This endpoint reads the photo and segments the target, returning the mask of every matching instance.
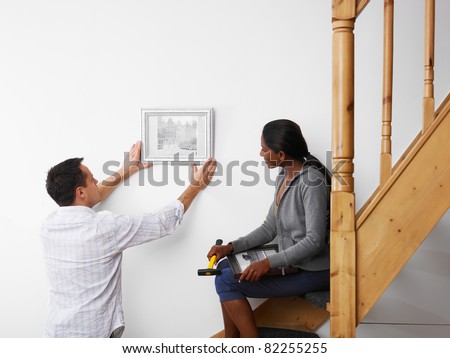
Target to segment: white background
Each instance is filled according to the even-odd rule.
[[[123,265],[123,296],[126,324],[125,337],[208,337],[222,329],[222,320],[212,278],[196,276],[197,269],[207,266],[206,253],[218,237],[226,242],[247,233],[261,223],[272,200],[273,188],[265,182],[262,164],[249,169],[259,174],[259,184],[246,187],[239,182],[253,180],[239,167],[246,161],[259,161],[260,135],[264,123],[277,118],[289,118],[300,123],[312,153],[324,161],[331,146],[331,1],[282,0],[130,0],[126,1],[2,0],[0,4],[0,147],[3,159],[0,223],[0,337],[42,337],[46,312],[47,282],[39,234],[40,221],[57,207],[47,195],[44,187],[46,172],[51,166],[69,157],[84,156],[86,164],[99,179],[105,178],[101,167],[109,160],[122,160],[123,154],[140,135],[140,109],[145,108],[215,108],[215,156],[224,168],[217,177],[222,183],[205,190],[191,207],[178,231],[169,238],[125,251]],[[358,329],[359,337],[450,337],[448,298],[450,294],[450,218],[448,213],[442,220]],[[383,1],[373,0],[356,22],[355,186],[358,209],[378,185],[381,133],[381,102]],[[421,129],[423,85],[423,0],[397,0],[396,5],[393,147],[395,161]],[[133,177],[128,186],[121,187],[99,208],[132,215],[151,210],[177,197],[184,189],[173,180],[173,168],[169,168],[168,185],[157,187]],[[444,40],[449,31],[450,2],[441,0],[437,2],[436,73],[436,103],[440,104],[450,89],[450,44]],[[180,168],[180,178],[187,181],[187,167]],[[154,169],[155,177],[162,177],[162,166]],[[328,333],[326,325],[320,332],[325,337]]]

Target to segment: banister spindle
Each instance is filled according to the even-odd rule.
[[[382,116],[382,136],[381,147],[380,170],[380,186],[384,185],[390,177],[392,168],[391,133],[392,135],[392,104],[393,70],[393,37],[394,15],[394,0],[384,0],[384,47],[383,76],[383,93]]]
[[[434,53],[435,31],[435,0],[425,0],[425,33],[424,40],[425,38],[424,59],[424,88],[423,111],[423,127],[422,132],[424,133],[433,121],[434,119],[435,104],[434,97]]]

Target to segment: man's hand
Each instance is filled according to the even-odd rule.
[[[136,143],[132,145],[128,154],[125,158],[124,162],[117,172],[112,175],[101,182],[97,184],[99,190],[101,201],[105,200],[117,186],[130,176],[135,173],[142,169],[150,167],[153,164],[147,163],[143,163],[140,161],[141,155],[141,142],[137,141]]]
[[[117,186],[130,176],[136,173],[141,169],[148,168],[153,164],[151,163],[143,163],[140,161],[141,155],[141,143],[142,142],[138,141],[134,144],[133,144],[129,151],[126,155],[121,167],[114,174],[102,181],[99,187],[111,187],[115,188]]]
[[[271,267],[268,257],[264,259],[253,263],[248,266],[242,273],[239,279],[239,283],[245,280],[252,282],[258,281],[259,280],[270,271]]]
[[[138,141],[134,144],[133,144],[128,153],[122,166],[123,175],[123,179],[125,179],[132,175],[136,173],[141,169],[145,169],[150,167],[153,163],[141,163],[141,141]]]
[[[216,160],[209,158],[204,164],[201,169],[198,169],[197,165],[194,164],[192,165],[191,184],[192,185],[202,190],[209,185],[211,181],[217,166]]]
[[[198,169],[196,165],[193,165],[193,169],[191,177],[191,183],[178,199],[183,204],[185,213],[187,211],[194,199],[199,193],[202,190],[207,187],[210,183],[216,169],[216,160],[209,158],[202,167],[201,169]]]

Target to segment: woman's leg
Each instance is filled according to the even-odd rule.
[[[244,298],[235,300],[225,301],[221,303],[223,312],[225,318],[225,310],[227,314],[229,321],[231,321],[234,327],[239,333],[237,336],[231,336],[231,337],[250,338],[255,338],[259,337],[258,328],[257,330],[256,324],[250,304],[246,298]],[[228,334],[233,333],[235,334],[237,332],[227,332],[227,325],[225,325],[225,337],[229,338]]]
[[[233,282],[236,281],[230,268],[227,260],[224,260],[219,263],[218,268],[222,270],[222,274],[220,276],[216,276],[215,282],[217,291],[221,300],[221,306],[224,324],[225,336],[226,338],[251,337],[258,337],[258,332],[251,307],[246,297],[233,288]]]
[[[224,324],[225,339],[226,338],[238,338],[240,337],[240,333],[238,329],[229,315],[227,310],[223,303],[221,301],[221,306]]]
[[[216,286],[216,290],[220,298],[224,320],[225,330],[225,334],[231,337],[236,337],[236,328],[239,332],[241,337],[256,337],[258,333],[252,311],[246,297],[262,298],[273,297],[295,296],[302,295],[307,292],[324,290],[329,288],[329,270],[317,272],[300,271],[301,273],[282,276],[263,277],[259,282],[250,282],[246,281],[240,282],[235,278],[227,260],[222,260],[217,267],[222,270],[222,274],[216,277],[215,282]]]

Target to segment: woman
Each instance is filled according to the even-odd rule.
[[[275,238],[279,247],[279,252],[263,260],[251,263],[243,272],[239,279],[235,279],[227,260],[222,260],[217,267],[222,270],[222,274],[216,277],[216,290],[220,298],[225,330],[225,337],[258,337],[258,332],[250,305],[246,297],[261,298],[303,295],[307,292],[329,290],[329,256],[328,241],[329,187],[326,182],[330,174],[317,159],[309,154],[307,145],[299,126],[290,120],[280,119],[268,123],[264,126],[261,138],[261,154],[269,168],[282,168],[277,178],[274,199],[264,223],[249,234],[222,246],[214,245],[208,253],[209,260],[215,254],[217,261],[231,253],[241,252],[270,242]],[[267,276],[271,268],[294,267],[298,272],[287,275]]]

